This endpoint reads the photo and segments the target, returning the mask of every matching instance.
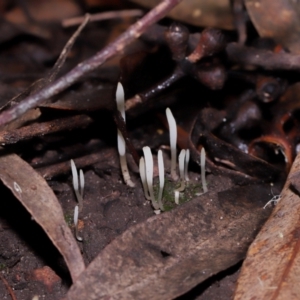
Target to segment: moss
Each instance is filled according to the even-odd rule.
[[[166,179],[164,188],[163,193],[163,204],[166,212],[167,211],[179,206],[175,204],[175,200],[174,191],[181,185],[179,184],[181,183],[172,181],[173,180]],[[195,198],[197,194],[202,192],[202,185],[199,183],[189,181],[187,183],[184,191],[180,193],[179,204],[179,205],[191,200]],[[157,178],[154,181],[154,192],[157,196],[159,187]]]
[[[74,221],[73,218],[73,214],[71,213],[66,213],[64,216],[66,222],[69,227],[70,227],[72,226]]]

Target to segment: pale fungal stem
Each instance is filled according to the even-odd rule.
[[[83,200],[84,191],[84,187],[85,183],[84,175],[82,170],[81,168],[79,172],[80,186],[80,193]]]
[[[177,190],[175,190],[174,194],[175,192],[175,202],[178,206],[179,204],[179,200],[180,192]]]
[[[276,204],[277,206],[277,204],[280,200],[281,199],[281,195],[276,195],[274,196],[273,196],[271,200],[270,200],[264,205],[263,209],[264,209],[273,202],[275,206]]]
[[[75,194],[77,190],[78,191],[79,184],[78,183],[78,178],[77,169],[73,160],[72,158],[71,161],[71,167],[73,182],[73,187],[75,191]]]
[[[202,147],[200,155],[200,159],[201,173],[201,180],[204,194],[205,193],[208,191],[206,179],[205,169],[205,165],[206,153],[204,147]]]
[[[149,194],[148,187],[147,183],[146,176],[145,162],[144,157],[141,157],[139,163],[139,170],[142,183],[145,197],[147,200],[151,200],[151,198]]]
[[[189,181],[188,172],[188,166],[190,158],[190,150],[188,149],[186,149],[185,157],[185,161],[184,174],[185,181]]]
[[[129,172],[127,165],[126,153],[125,149],[126,145],[125,146],[125,141],[121,132],[118,129],[118,149],[120,161],[121,170],[124,182],[125,182],[125,184],[131,187],[133,187],[136,185],[131,181],[130,177]]]
[[[159,206],[157,202],[155,200],[153,186],[153,157],[150,149],[147,145],[146,147],[143,147],[144,157],[145,161],[146,173],[146,179],[151,200],[152,205],[155,210],[159,210]]]
[[[179,163],[179,168],[180,180],[184,181],[184,171],[186,151],[185,149],[182,149],[179,155],[179,159],[178,157]]]
[[[80,170],[80,188],[79,185],[78,178],[78,174],[76,166],[73,160],[71,158],[71,167],[73,182],[73,186],[76,198],[78,202],[79,210],[80,211],[82,211],[83,205],[83,198],[84,180],[84,176],[82,170]]]
[[[184,191],[185,187],[185,178],[184,174],[185,168],[185,164],[186,150],[182,149],[179,155],[179,159],[178,157],[179,162],[179,166],[180,182],[180,187],[176,189],[180,192]]]
[[[159,150],[158,153],[158,160],[159,178],[159,191],[157,200],[160,210],[163,211],[164,209],[162,201],[162,197],[164,185],[165,178],[164,169],[164,164],[163,159],[162,150]]]
[[[78,241],[82,241],[83,239],[79,236],[78,231],[78,221],[79,209],[78,205],[76,205],[74,211],[74,220],[75,232],[75,236]]]
[[[166,110],[166,115],[169,127],[170,137],[171,158],[171,171],[170,169],[171,176],[173,180],[177,180],[178,178],[176,171],[176,154],[177,134],[177,129],[176,122],[172,113],[170,109],[168,107]]]
[[[118,150],[120,158],[121,171],[123,176],[124,181],[128,186],[133,187],[136,185],[131,181],[128,168],[127,166],[126,153],[126,146],[124,138],[119,129],[118,131],[118,140],[117,138],[118,146]],[[124,90],[122,84],[119,82],[117,86],[116,94],[116,98],[117,108],[118,110],[121,114],[125,122],[125,99]]]

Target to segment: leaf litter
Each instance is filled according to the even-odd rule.
[[[211,280],[211,276],[238,264],[245,256],[249,245],[270,213],[270,206],[264,206],[272,197],[273,188],[278,193],[296,153],[299,141],[298,126],[298,110],[293,91],[286,100],[285,89],[294,79],[292,75],[287,79],[281,74],[264,72],[272,65],[272,69],[298,70],[297,57],[276,48],[277,53],[241,45],[245,39],[245,27],[242,22],[239,1],[234,1],[233,14],[240,44],[230,43],[224,32],[210,28],[192,34],[182,25],[155,25],[142,38],[148,41],[159,41],[160,46],[136,47],[135,51],[149,51],[142,58],[155,54],[156,65],[165,64],[167,78],[149,88],[143,76],[127,72],[125,82],[126,95],[134,95],[127,102],[129,132],[116,113],[115,122],[125,138],[133,159],[129,157],[129,169],[138,188],[133,190],[123,185],[120,177],[118,159],[114,148],[107,146],[115,143],[113,123],[105,123],[114,111],[113,97],[119,65],[119,57],[105,66],[106,76],[94,69],[110,57],[122,51],[124,67],[127,58],[124,48],[132,38],[128,30],[118,39],[91,59],[86,61],[92,50],[78,60],[74,59],[82,43],[63,57],[60,65],[52,70],[52,74],[62,76],[52,83],[53,79],[48,71],[37,78],[44,78],[10,103],[0,115],[2,125],[17,117],[16,123],[1,135],[17,145],[6,146],[8,150],[20,154],[2,154],[2,164],[6,169],[1,176],[3,182],[23,204],[45,231],[64,257],[73,279],[73,285],[68,293],[65,278],[57,265],[31,262],[29,271],[17,271],[26,262],[20,256],[23,250],[16,255],[6,254],[8,265],[2,266],[20,298],[34,289],[29,286],[38,278],[35,291],[43,291],[47,297],[98,298],[170,299],[189,291],[201,282]],[[138,180],[136,162],[145,143],[156,151],[161,148],[166,149],[166,132],[157,121],[158,112],[171,104],[178,117],[179,148],[191,148],[193,161],[190,165],[194,171],[190,177],[196,183],[199,177],[199,155],[204,146],[207,153],[208,192],[200,197],[193,192],[188,195],[192,200],[162,215],[150,218],[153,214],[150,205],[146,203]],[[83,242],[76,245],[70,231],[75,202],[67,176],[69,161],[72,157],[86,170],[87,186],[84,208],[77,223]],[[130,28],[139,36],[163,11],[165,12],[178,1],[166,0],[150,13],[150,19],[144,18]],[[35,197],[45,198],[44,193],[50,191],[49,186],[20,156],[35,167],[45,177],[53,179],[48,182],[60,200],[50,193],[53,208],[48,207],[49,215],[41,214],[39,204]],[[26,31],[38,39],[49,38],[50,28],[37,33],[28,22]],[[33,198],[26,188],[29,178],[43,187]],[[78,124],[72,125],[73,115],[83,110],[88,116],[82,116],[83,128]],[[56,231],[61,225],[70,240],[69,248]],[[242,64],[258,65],[266,70],[246,70]],[[107,41],[113,40],[119,29],[131,22],[126,22],[113,30]],[[63,92],[35,110],[37,103],[58,93]],[[232,78],[240,83],[233,94],[229,92]],[[137,61],[135,67],[145,74],[149,69],[143,69],[145,61]],[[10,78],[16,87],[20,88],[20,77]],[[53,285],[47,281],[44,275],[49,273],[55,279]],[[147,77],[156,78],[155,63]],[[19,69],[31,68],[20,58]],[[60,127],[61,116],[72,122]],[[75,279],[84,268],[83,259],[88,266],[79,279]],[[104,91],[101,101],[97,101],[99,89]],[[178,32],[183,35],[178,40],[174,39]],[[55,272],[61,274],[62,282],[56,277]],[[32,107],[28,116],[22,113]],[[280,90],[273,87],[285,83]],[[225,46],[229,61],[224,58]],[[265,55],[261,61],[256,53]],[[165,160],[166,166],[170,168],[170,160]],[[289,61],[294,59],[295,63],[291,68]],[[297,181],[291,185],[297,190]],[[151,129],[147,134],[147,121]],[[93,32],[91,25],[86,33]],[[48,53],[45,57],[57,58]],[[73,261],[74,250],[77,264]],[[279,64],[271,63],[276,58]],[[199,5],[204,9],[205,1]],[[45,292],[50,285],[52,291]],[[87,75],[92,68],[96,71]],[[187,127],[183,124],[189,118]],[[271,189],[270,182],[276,185]]]
[[[85,268],[83,260],[76,242],[71,231],[65,222],[63,213],[60,205],[52,190],[41,176],[30,166],[15,154],[1,154],[0,161],[1,172],[0,176],[1,180],[12,192],[15,196],[25,207],[30,213],[33,218],[45,231],[54,244],[59,250],[63,256],[69,268],[72,278],[74,281]]]
[[[175,210],[152,218],[129,229],[107,246],[93,261],[79,279],[78,284],[73,284],[65,299],[80,299],[84,298],[93,299],[172,299],[189,290],[200,282],[215,274],[237,263],[245,257],[246,250],[270,212],[262,209],[262,205],[269,193],[269,185],[255,185],[227,190],[217,193],[208,193],[182,205]],[[237,205],[235,199],[239,200]]]

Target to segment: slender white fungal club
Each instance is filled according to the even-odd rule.
[[[74,187],[75,192],[78,191],[79,186],[78,182],[78,178],[77,169],[75,164],[72,158],[71,161],[71,169],[72,173],[73,185],[73,189]]]
[[[159,150],[158,153],[158,161],[159,179],[159,191],[157,200],[159,207],[161,211],[164,211],[164,209],[162,201],[162,197],[164,185],[165,179],[164,164],[163,159],[162,150]]]
[[[120,162],[121,170],[123,177],[124,181],[128,186],[133,187],[135,186],[130,177],[129,172],[127,165],[126,154],[126,144],[123,136],[121,132],[118,130],[118,136],[117,140],[118,146],[118,150],[120,158]],[[125,122],[125,101],[124,90],[122,84],[119,82],[117,86],[116,94],[116,98],[117,108],[118,110],[121,114]]]
[[[142,183],[145,197],[147,200],[151,200],[151,198],[149,194],[148,187],[147,183],[146,176],[145,162],[144,157],[141,157],[139,163],[139,170]]]
[[[84,176],[82,170],[79,171],[80,179],[80,185],[79,187],[78,174],[77,169],[74,161],[71,158],[71,167],[73,182],[73,186],[76,198],[78,202],[79,210],[80,211],[82,211],[83,205],[83,200],[84,182]]]
[[[184,181],[184,172],[185,162],[186,150],[182,149],[179,155],[179,159],[178,157],[179,163],[179,168],[180,180]]]
[[[84,187],[85,183],[84,175],[82,170],[81,168],[79,172],[80,186],[80,193],[83,200],[84,191]]]
[[[184,174],[185,168],[185,164],[186,150],[182,149],[179,155],[179,159],[178,157],[179,163],[179,168],[180,180],[181,184],[177,191],[182,192],[180,191],[184,191],[185,187],[185,178]]]
[[[151,149],[147,146],[143,148],[145,163],[146,175],[146,179],[150,196],[151,198],[151,202],[154,209],[157,210],[159,209],[159,205],[158,204],[155,200],[153,186],[153,157],[151,151]]]
[[[201,173],[201,180],[204,194],[205,193],[208,191],[206,179],[205,169],[205,165],[206,153],[204,147],[202,147],[200,155],[200,159]]]
[[[173,180],[177,180],[178,178],[176,171],[176,154],[177,134],[177,128],[175,119],[170,109],[168,107],[166,110],[166,115],[169,127],[170,137],[171,158],[171,171],[170,169],[171,176]]]
[[[82,241],[83,239],[79,236],[78,231],[78,221],[79,209],[78,205],[76,205],[74,211],[74,220],[75,232],[75,236],[78,241]]]
[[[177,190],[174,191],[175,195],[175,202],[178,206],[179,204],[179,200],[180,192]]]
[[[118,110],[121,114],[124,120],[125,121],[126,121],[125,112],[125,95],[123,87],[121,83],[119,82],[118,81],[116,93],[116,98],[117,108]]]
[[[186,149],[185,159],[185,163],[184,172],[185,181],[189,181],[188,172],[188,166],[190,158],[190,150],[188,149]]]

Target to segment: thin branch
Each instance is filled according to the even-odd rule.
[[[68,54],[73,46],[78,37],[89,21],[90,19],[90,15],[86,14],[82,19],[78,28],[72,36],[64,47],[52,70],[49,75],[48,79],[47,79],[50,83],[54,80],[64,64]]]
[[[259,49],[256,48],[243,46],[236,43],[231,43],[227,46],[226,50],[229,60],[236,63],[247,65],[253,65],[264,68],[268,70],[283,70],[300,71],[300,56],[296,54],[286,53],[285,52],[275,53],[269,50]]]
[[[9,284],[7,280],[4,278],[5,277],[1,275],[1,272],[0,274],[0,278],[3,282],[7,290],[10,295],[12,300],[17,300],[17,299],[12,288]]]
[[[175,6],[183,0],[164,0],[141,19],[131,26],[113,42],[106,46],[92,57],[79,64],[73,69],[65,75],[48,86],[44,88],[35,94],[26,98],[20,103],[1,113],[0,116],[0,126],[9,123],[23,114],[30,109],[36,107],[39,103],[63,91],[77,81],[83,76],[99,67],[110,58],[123,51],[125,47],[138,38],[148,27],[162,18]]]
[[[90,15],[90,22],[102,21],[107,20],[119,18],[136,17],[140,17],[143,13],[143,11],[139,9],[131,9],[129,10],[113,11],[109,11]],[[68,19],[63,20],[62,22],[62,26],[65,27],[69,27],[81,24],[83,21],[85,17],[83,16],[79,16],[81,17],[76,17]]]
[[[86,127],[94,121],[88,116],[86,115],[76,115],[76,116],[61,118],[45,122],[38,122],[31,124],[27,126],[24,126],[18,129],[10,130],[5,130],[0,132],[0,144],[13,144],[22,141],[30,139],[34,137],[44,136],[50,134],[63,131],[68,131],[77,128],[82,128]]]

